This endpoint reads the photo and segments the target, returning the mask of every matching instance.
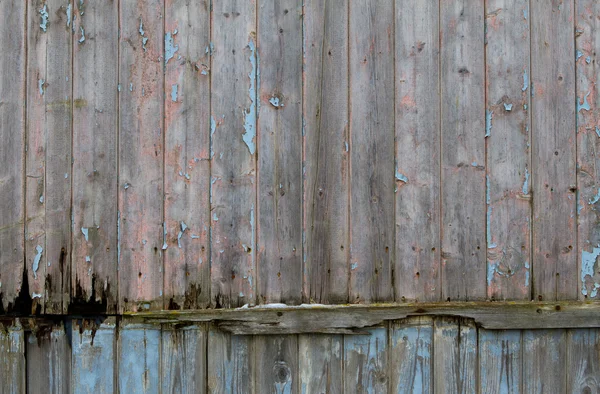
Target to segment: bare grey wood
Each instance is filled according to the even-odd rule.
[[[257,393],[280,393],[299,394],[301,391],[299,383],[298,339],[298,335],[287,335],[285,336],[258,336],[254,337],[255,357],[255,366],[256,370],[255,381],[255,389]]]
[[[497,331],[483,330],[479,330],[478,343],[478,356],[480,387],[480,392],[489,393],[521,393],[522,380],[528,377],[522,375],[522,350],[521,331],[515,330],[501,330]]]
[[[261,71],[258,93],[258,142],[257,210],[257,290],[259,303],[283,302],[289,304],[300,304],[302,300],[302,243],[302,203],[303,199],[302,160],[302,61],[303,51],[302,0],[280,0],[282,1],[261,3],[258,12],[257,40]]]
[[[26,350],[27,358],[26,362],[27,374],[27,392],[33,394],[38,393],[61,394],[70,392],[71,382],[71,352],[68,335],[63,324],[59,324],[41,332],[30,332],[27,337]]]
[[[207,393],[207,360],[208,356],[207,347],[208,337],[207,326],[203,324],[180,328],[166,327],[162,330],[161,349],[161,385],[163,393],[189,393]]]
[[[343,389],[343,377],[342,373],[343,365],[343,336],[339,335],[316,335],[299,335],[299,375],[301,392],[308,394],[316,393],[340,394]]]
[[[25,161],[24,157],[25,137],[25,108],[24,103],[26,95],[26,54],[25,47],[27,39],[26,28],[26,2],[3,0],[0,4],[0,13],[4,21],[0,25],[0,45],[3,54],[0,59],[0,137],[0,213],[0,276],[2,285],[1,292],[0,308],[4,311],[14,308],[16,299],[24,283],[23,278],[25,248],[24,235],[25,211]]]
[[[23,330],[18,321],[12,326],[1,326],[0,335],[0,393],[5,394],[21,394],[26,392],[26,370],[25,347],[25,335]]]
[[[238,336],[226,334],[214,328],[209,329],[208,338],[208,377],[208,393],[254,393],[255,371],[253,360],[254,356],[254,350],[252,338],[245,336]]]
[[[533,273],[532,278],[533,296],[541,300],[577,299],[576,206],[576,121],[574,59],[574,18],[573,1],[547,1],[533,0],[531,4],[531,89],[532,145],[532,189],[535,196],[533,207]],[[578,105],[583,103],[585,97],[581,97]]]
[[[531,202],[530,117],[530,107],[529,88],[523,84],[530,74],[529,3],[510,0],[486,0],[486,114],[488,135],[486,139],[486,194],[487,214],[486,218],[487,254],[487,297],[493,299],[531,299]],[[476,170],[485,170],[479,163],[472,162]]]
[[[566,381],[566,330],[528,330],[523,333],[523,361],[522,368],[523,380],[522,393],[550,393],[567,392]]]
[[[568,331],[566,340],[567,342],[567,359],[566,363],[567,369],[567,388],[570,392],[585,393],[596,393],[600,391],[600,338],[598,329],[577,329]]]
[[[211,45],[207,51],[212,52],[211,65],[211,115],[218,121],[211,139],[211,306],[228,308],[256,303],[256,222],[256,147],[258,143],[256,134],[258,75],[259,61],[257,54],[255,3],[226,0],[213,3]]]
[[[343,366],[344,380],[344,393],[350,393],[371,394],[384,393],[388,392],[389,377],[388,362],[388,333],[387,326],[373,328],[367,331],[369,335],[344,335],[344,362]]]
[[[441,89],[441,125],[442,131],[441,148],[442,260],[442,298],[453,301],[482,299],[486,298],[485,239],[485,173],[471,163],[485,163],[485,147],[484,28],[484,2],[476,0],[458,0],[454,1],[441,1],[440,13]]]
[[[379,0],[375,2],[360,0],[351,0],[349,4],[349,41],[350,140],[349,144],[351,189],[350,194],[350,303],[386,301],[393,298],[392,267],[395,251],[394,206],[394,135],[394,48],[393,44],[394,0]]]
[[[303,224],[304,302],[331,303],[348,303],[349,259],[349,125],[348,26],[348,2],[343,0],[315,0],[304,3],[303,25],[304,35],[303,133],[304,137],[303,164],[304,185],[303,190]]]
[[[440,149],[439,29],[439,1],[416,2],[405,0],[396,0],[395,7],[400,11],[395,13],[395,76],[396,200],[396,256],[394,266],[395,301],[413,300],[426,301],[437,301],[441,299],[440,264]]]
[[[73,170],[72,174],[73,194],[73,206],[72,261],[67,249],[63,258],[55,263],[71,262],[70,290],[73,299],[72,304],[77,305],[79,310],[85,310],[93,305],[97,306],[97,311],[115,313],[117,309],[117,261],[118,257],[117,204],[118,184],[117,169],[118,73],[118,25],[118,2],[75,2],[73,14],[68,15],[71,27],[75,33],[73,47]],[[82,28],[87,39],[80,43]],[[65,306],[69,306],[69,301],[65,299]]]

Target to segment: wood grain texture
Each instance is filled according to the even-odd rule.
[[[119,224],[119,261],[118,270],[120,311],[134,311],[140,309],[162,309],[163,267],[163,153],[164,133],[163,127],[164,65],[167,61],[164,43],[167,39],[163,27],[163,11],[164,4],[162,0],[152,0],[143,2],[121,2],[120,9],[119,83],[121,87],[119,98],[119,173],[118,178]],[[140,33],[140,20],[148,40],[144,47]]]
[[[234,336],[226,334],[214,328],[210,328],[208,336],[208,353],[210,356],[208,359],[208,393],[254,393],[254,379],[255,369],[252,360],[254,356],[252,338],[245,336]]]
[[[441,164],[442,182],[441,198],[442,210],[442,298],[452,300],[473,300],[486,298],[485,267],[485,172],[470,164],[485,162],[485,140],[484,37],[484,2],[474,0],[463,0],[457,1],[441,0],[440,14],[441,88],[442,160]]]
[[[119,338],[118,382],[119,388],[119,392],[135,394],[140,393],[157,393],[161,392],[160,380],[163,375],[160,370],[161,331],[159,327],[132,324],[120,327]]]
[[[71,385],[71,351],[69,341],[65,327],[61,324],[43,332],[29,333],[26,346],[27,388],[28,393],[43,393],[56,394],[69,393]]]
[[[574,38],[574,17],[573,2],[553,0],[550,5],[547,1],[531,1],[531,75],[532,159],[532,186],[535,197],[533,209],[533,296],[544,300],[577,299],[577,290],[576,229],[576,152],[575,111]]]
[[[349,265],[349,125],[348,26],[348,2],[341,0],[315,0],[304,3],[304,14],[303,129],[304,138],[303,161],[303,199],[304,230],[303,245],[304,279],[304,301],[322,303],[348,303]]]
[[[258,350],[255,354],[255,366],[257,373],[255,376],[255,389],[257,393],[273,393],[300,394],[298,362],[298,336],[294,335],[287,335],[285,336],[258,336],[254,337],[254,347]]]
[[[368,335],[344,335],[344,364],[343,368],[344,378],[344,392],[351,393],[388,393],[389,378],[387,345],[388,347],[388,331],[386,326],[382,327],[372,328],[367,331]]]
[[[392,264],[394,260],[395,233],[394,224],[394,61],[394,0],[381,0],[376,2],[361,0],[349,1],[349,44],[350,137],[350,168],[351,180],[350,213],[351,239],[350,258],[351,263],[350,280],[350,303],[387,301],[393,297],[392,280]]]
[[[5,394],[21,394],[26,392],[26,378],[25,335],[23,330],[18,322],[9,327],[2,325],[0,333],[0,393]]]
[[[567,359],[566,363],[567,369],[567,387],[570,392],[591,393],[600,391],[600,338],[598,329],[578,329],[567,331]]]
[[[434,319],[434,350],[433,354],[434,382],[435,392],[475,393],[477,389],[477,330],[475,326],[465,320],[446,318]]]
[[[486,220],[487,242],[487,297],[493,299],[530,299],[531,267],[530,241],[531,235],[531,207],[532,195],[530,187],[531,166],[530,153],[530,103],[528,83],[530,72],[529,3],[510,0],[486,0],[486,110],[488,135],[486,139],[486,192],[487,214]],[[483,170],[479,163],[473,162],[477,170]]]
[[[4,56],[0,57],[0,119],[0,196],[0,251],[0,277],[2,285],[0,293],[0,310],[5,311],[15,308],[15,300],[23,286],[25,246],[24,232],[25,214],[25,120],[25,107],[23,103],[26,97],[26,54],[25,47],[28,36],[26,32],[26,11],[27,3],[22,1],[16,2],[6,0],[0,3],[0,13],[5,21],[0,24],[0,43]]]
[[[303,199],[302,166],[302,65],[303,47],[302,0],[280,0],[282,1],[261,3],[258,12],[258,32],[257,45],[260,62],[260,85],[258,89],[258,118],[257,131],[258,135],[257,218],[257,287],[259,303],[280,302],[293,305],[302,303],[302,242],[302,203]]]
[[[208,334],[206,325],[193,325],[179,329],[172,329],[168,327],[162,331],[161,347],[161,385],[163,393],[184,393],[191,394],[207,392],[207,359],[208,355],[207,348]]]
[[[417,317],[409,319],[396,321],[390,324],[390,342],[389,346],[390,362],[390,390],[396,393],[433,393],[433,366],[432,362],[433,348],[433,320],[429,317]]]
[[[439,2],[415,2],[399,0],[394,4],[397,9],[395,23],[395,76],[396,189],[396,253],[394,278],[395,300],[400,300],[438,301],[441,297],[440,268],[440,154],[439,25]]]
[[[520,393],[522,390],[522,381],[524,377],[522,374],[522,350],[521,331],[516,330],[506,331],[500,331],[480,330],[478,343],[480,388],[480,392],[491,393]]]
[[[193,2],[181,0],[166,0],[165,5],[166,14],[165,19],[166,33],[171,33],[178,50],[166,64],[165,85],[165,218],[167,234],[165,256],[164,289],[164,308],[175,309],[194,309],[206,307],[209,303],[210,283],[209,239],[210,225],[210,81],[210,55],[206,50],[210,44],[210,13],[208,0]],[[145,34],[137,39],[146,39]]]
[[[343,336],[339,335],[299,335],[299,371],[300,387],[303,394],[321,393],[336,394],[341,394],[343,389],[343,376],[342,372],[343,364]]]
[[[218,121],[211,139],[211,305],[215,307],[238,307],[247,303],[255,305],[256,285],[255,263],[256,249],[256,134],[258,74],[258,61],[256,49],[256,11],[254,2],[238,2],[234,0],[227,0],[213,4],[212,31],[217,32],[210,37],[214,45],[209,51],[214,51],[211,61],[211,116]]]
[[[600,184],[600,174],[598,170],[600,166],[600,147],[598,133],[600,129],[600,110],[597,106],[600,97],[596,86],[600,74],[596,60],[596,51],[600,42],[600,5],[597,1],[580,0],[576,1],[576,53],[575,57],[577,98],[578,102],[577,123],[577,207],[578,225],[577,229],[578,243],[577,253],[578,265],[578,299],[596,299],[600,297],[598,290],[600,286],[600,266],[597,260],[600,249],[600,227],[598,202],[596,198]]]
[[[522,392],[525,393],[554,393],[567,391],[566,382],[566,330],[527,330],[523,332],[523,365],[522,373],[524,378]]]
[[[73,171],[72,175],[73,193],[72,276],[70,284],[73,297],[71,312],[76,309],[88,311],[94,309],[96,313],[114,313],[117,309],[117,260],[118,256],[117,235],[117,196],[118,190],[117,167],[118,81],[118,26],[118,4],[114,2],[75,2],[73,15],[69,16],[76,40],[73,45]],[[86,39],[80,43],[82,28]],[[67,264],[70,259],[65,249]]]

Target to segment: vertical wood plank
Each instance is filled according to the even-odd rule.
[[[161,309],[163,285],[163,158],[163,108],[164,66],[176,47],[173,41],[173,32],[163,32],[163,0],[152,0],[141,2],[124,1],[120,3],[120,36],[119,83],[121,90],[119,97],[119,183],[118,187],[119,213],[119,311],[133,311],[141,309]],[[140,36],[140,21],[143,26],[144,36]],[[143,38],[148,38],[144,45]]]
[[[71,360],[71,372],[72,376],[70,393],[111,393],[116,392],[115,370],[116,366],[115,348],[116,344],[115,332],[116,326],[114,318],[109,318],[99,325],[92,321],[87,320],[81,321],[73,321],[71,347],[72,351]]]
[[[320,303],[348,303],[349,257],[349,139],[348,118],[349,114],[348,77],[348,2],[343,0],[315,0],[304,3],[304,70],[303,103],[304,164],[303,171],[304,182],[303,195],[304,232],[303,238],[304,286],[304,301]]]
[[[486,0],[486,110],[488,122],[486,178],[487,228],[487,297],[494,299],[530,299],[530,253],[531,213],[530,172],[529,95],[528,82],[530,58],[529,15],[529,3],[511,0]],[[479,170],[484,169],[474,161],[474,166]]]
[[[440,124],[439,53],[439,1],[415,2],[404,0],[397,0],[395,27],[395,56],[396,66],[395,91],[396,168],[396,251],[394,283],[396,301],[412,300],[427,301],[439,301],[441,292],[440,275]]]
[[[390,342],[389,347],[390,357],[390,389],[396,393],[433,393],[432,355],[433,351],[433,320],[429,317],[418,317],[391,323]]]
[[[551,393],[566,392],[566,334],[565,330],[527,330],[523,332],[523,388],[522,393]]]
[[[480,330],[478,347],[479,357],[480,385],[480,392],[489,393],[521,393],[522,375],[522,360],[521,331],[516,330],[502,331]]]
[[[360,0],[354,0],[349,2],[350,78],[350,147],[351,201],[350,205],[351,243],[350,302],[371,302],[389,300],[393,297],[391,264],[394,260],[395,233],[394,224],[394,127],[394,0],[382,0],[375,2]]]
[[[254,304],[256,284],[255,270],[256,218],[256,132],[258,73],[259,61],[256,51],[256,11],[254,2],[241,2],[226,0],[213,4],[212,30],[220,33],[212,35],[213,44],[208,49],[213,52],[211,70],[211,114],[215,121],[214,134],[211,129],[211,282],[211,305],[218,307],[238,307],[247,303]]]
[[[273,336],[258,336],[254,337],[254,345],[257,350],[255,353],[255,367],[257,372],[256,376],[255,387],[257,393],[276,393],[299,394],[298,345],[298,335],[289,335]]]
[[[76,40],[73,46],[73,158],[73,251],[71,291],[73,295],[71,311],[76,312],[81,308],[83,312],[114,313],[117,308],[117,248],[117,133],[118,99],[118,2],[74,2],[75,12],[70,16]],[[82,28],[86,39],[81,42]]]
[[[442,179],[442,297],[453,301],[482,299],[486,298],[485,265],[485,172],[470,164],[485,162],[485,142],[484,35],[484,2],[475,0],[464,0],[456,1],[442,0],[440,10],[441,67]]]
[[[567,359],[566,364],[568,369],[567,374],[567,388],[570,392],[587,393],[585,392],[594,393],[600,391],[600,338],[598,329],[572,329],[567,332]]]
[[[161,375],[160,368],[161,330],[155,326],[136,324],[120,325],[119,342],[119,359],[118,363],[119,389],[121,393],[160,393],[160,380]]]
[[[27,3],[22,1],[3,1],[0,5],[0,15],[4,16],[4,21],[0,26],[0,46],[4,52],[0,59],[0,103],[0,141],[0,209],[0,251],[0,276],[2,285],[0,295],[0,311],[7,311],[12,308],[21,288],[24,284],[24,246],[25,198],[24,192],[25,182],[25,108],[23,104],[27,95],[25,83],[27,73],[25,44],[27,39],[26,28],[26,11]]]
[[[257,246],[258,302],[271,303],[301,304],[302,299],[302,250],[302,76],[303,36],[301,0],[280,0],[282,1],[261,3],[258,12],[258,54],[262,61],[260,85],[258,89],[258,166],[257,183],[258,187],[257,236],[259,242]]]
[[[12,325],[7,327],[3,326],[0,327],[0,392],[3,394],[21,394],[26,392],[26,369],[25,346],[24,332],[18,320]]]
[[[596,86],[600,74],[596,60],[596,51],[600,42],[600,3],[592,0],[577,0],[576,5],[576,81],[578,106],[577,117],[577,181],[578,243],[577,256],[581,259],[578,264],[579,285],[578,298],[583,299],[597,299],[600,295],[598,291],[600,287],[600,266],[596,260],[600,252],[600,227],[598,201],[600,182],[600,174],[597,169],[600,168],[600,145],[598,133],[600,132],[600,110],[597,106],[599,99],[599,93]]]
[[[166,140],[165,163],[165,219],[167,232],[165,260],[164,291],[165,309],[196,309],[205,307],[209,304],[210,278],[209,244],[210,210],[209,202],[210,180],[210,136],[209,132],[210,122],[210,55],[206,50],[210,44],[210,13],[208,0],[192,2],[181,0],[166,0],[165,29],[170,32],[178,49],[173,58],[167,61],[165,79],[165,136]],[[141,39],[146,39],[145,32]]]
[[[163,393],[186,393],[190,394],[207,392],[207,327],[203,325],[194,325],[189,327],[174,329],[170,327],[163,328],[162,334],[161,363],[161,370],[162,380],[161,385]]]
[[[337,335],[320,335],[313,334],[309,335],[299,335],[299,372],[300,386],[302,394],[318,394],[322,393],[335,394],[341,394],[343,389],[343,376],[342,372],[343,364],[343,336]]]
[[[72,77],[71,28],[67,24],[67,11],[69,0],[30,0],[28,8],[27,137],[26,162],[27,174],[26,197],[26,254],[28,274],[29,294],[33,300],[32,313],[40,312],[46,305],[49,313],[61,313],[63,309],[63,284],[68,295],[70,274],[68,264],[60,262],[70,253],[71,155],[71,109]]]
[[[224,333],[213,327],[209,329],[208,344],[208,393],[254,393],[254,369],[252,361],[253,351],[252,337],[246,336],[235,336]]]
[[[27,358],[26,364],[27,374],[27,391],[30,393],[43,393],[56,394],[69,393],[71,378],[71,351],[68,337],[64,326],[62,324],[48,328],[46,332],[29,333],[26,350]]]
[[[343,368],[344,378],[344,392],[351,393],[388,393],[388,356],[387,352],[388,340],[388,331],[386,327],[380,327],[367,330],[370,335],[344,335],[344,364]]]
[[[573,1],[554,0],[550,2],[536,0],[531,2],[531,76],[532,160],[532,186],[536,197],[533,209],[533,294],[540,299],[548,300],[577,299],[577,259],[573,250],[576,246],[576,160],[575,108],[574,21]],[[579,104],[584,102],[583,96]]]
[[[434,362],[434,387],[436,393],[454,392],[459,393],[475,393],[477,389],[477,329],[471,322],[448,318],[435,318],[434,323]]]

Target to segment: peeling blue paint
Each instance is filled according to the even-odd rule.
[[[588,295],[588,291],[586,285],[586,277],[588,276],[594,279],[595,273],[595,267],[597,259],[600,254],[600,245],[593,248],[592,252],[582,251],[581,274],[581,278],[582,284],[581,289],[582,295]],[[594,282],[592,290],[590,294],[589,294],[592,298],[596,297],[598,289],[600,288],[600,283]]]
[[[474,161],[474,162],[471,163],[471,166],[476,167],[478,166],[478,163]]]
[[[182,220],[180,223],[180,230],[177,237],[178,247],[181,248],[181,238],[188,227],[187,226]]]
[[[577,112],[580,112],[582,109],[588,111],[590,110],[590,106],[587,100],[587,98],[590,94],[590,92],[589,91],[586,95],[585,93],[583,104],[579,104],[579,101],[577,104]]]
[[[492,124],[492,120],[493,112],[494,111],[486,110],[486,128],[485,137],[487,137],[491,136]]]
[[[44,197],[42,194],[39,199],[39,201],[42,205],[44,202]]]
[[[254,155],[255,151],[255,144],[254,140],[256,135],[256,89],[257,67],[257,63],[256,48],[253,41],[251,39],[247,47],[251,50],[250,56],[251,70],[248,75],[250,79],[249,97],[251,102],[250,107],[246,110],[244,110],[244,127],[245,131],[242,137],[248,148],[251,155]]]
[[[133,90],[133,83],[130,83],[129,90],[131,93]]]
[[[526,167],[525,172],[525,178],[522,189],[522,193],[525,195],[528,195],[529,186],[528,188],[529,176],[528,170]]]
[[[117,256],[118,254],[117,262],[118,266],[120,264],[121,248],[121,219],[120,212],[118,209],[117,214],[118,212],[117,223]]]
[[[213,221],[215,221],[215,222],[219,220],[217,214],[215,213],[213,213]]]
[[[39,267],[39,264],[42,256],[43,250],[42,246],[37,244],[36,249],[36,254],[33,261],[32,270],[34,274],[34,278],[37,279],[37,275],[36,273]]]
[[[523,75],[523,85],[522,90],[523,92],[526,91],[529,85],[528,78],[527,70],[525,68]]]
[[[166,250],[168,248],[167,241],[167,229],[166,222],[163,222],[163,243],[162,250]]]
[[[171,99],[173,102],[177,102],[178,89],[178,85],[177,84],[173,84],[171,88]]]
[[[214,134],[216,130],[216,122],[213,116],[211,114],[210,121],[210,130],[211,136],[214,135]]]
[[[66,10],[67,20],[66,24],[68,28],[70,26],[72,17],[72,7],[70,3],[67,6]]]
[[[488,249],[492,249],[497,247],[497,244],[493,243],[492,240],[491,228],[491,224],[492,206],[488,206],[486,218],[487,240]]]
[[[269,101],[274,107],[282,107],[285,105],[280,101],[281,100],[277,97],[274,96],[270,98]]]
[[[600,138],[600,129],[597,125],[595,128],[595,131],[599,138]]]
[[[145,32],[143,28],[143,21],[141,17],[140,19],[139,32],[142,37],[142,47],[145,53],[147,49],[146,46],[148,39],[149,38],[145,37]]]
[[[525,273],[525,286],[529,286],[530,284],[530,266],[528,261],[525,261],[524,266],[526,270]]]
[[[89,239],[89,229],[84,227],[81,227],[81,231],[84,236],[86,243]]]
[[[165,50],[165,65],[167,64],[169,60],[173,58],[175,54],[178,50],[179,49],[178,45],[174,45],[174,38],[173,36],[177,33],[176,29],[173,33],[169,32],[168,31],[165,35],[165,44],[164,42]]]
[[[488,175],[486,175],[486,204],[489,205],[491,201],[490,184],[490,180]]]
[[[596,195],[591,199],[588,202],[589,205],[592,205],[600,201],[600,188],[598,188],[598,191]]]
[[[84,27],[80,27],[81,35],[80,39],[77,41],[81,44],[85,41],[86,37],[85,39],[85,34]]]
[[[398,170],[396,170],[395,176],[396,180],[404,182],[404,183],[408,183],[409,180],[408,179],[406,176],[398,172]]]
[[[505,103],[502,105],[504,105],[504,109],[507,111],[512,111],[513,104],[509,104]]]
[[[41,17],[41,21],[40,28],[45,32],[47,32],[47,27],[49,14],[48,13],[47,6],[45,3],[44,5],[39,11]]]
[[[121,92],[122,87],[121,84],[118,84],[117,89],[118,87],[118,92]]]
[[[587,64],[590,64],[591,62],[591,57],[589,56],[587,56],[585,60]]]
[[[581,51],[577,50],[576,53],[576,61],[583,56],[583,53]]]
[[[90,256],[86,256],[85,258],[86,262],[91,263],[91,257]]]
[[[38,83],[39,94],[43,96],[44,92],[44,86],[45,80],[39,78]]]
[[[526,21],[528,18],[528,11],[529,10],[525,9],[523,11],[523,16]]]

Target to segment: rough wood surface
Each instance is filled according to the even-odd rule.
[[[207,51],[212,52],[211,65],[211,115],[216,123],[211,134],[211,280],[211,306],[216,307],[238,307],[247,303],[255,305],[257,276],[255,272],[256,240],[256,148],[258,144],[256,134],[257,121],[259,61],[256,46],[256,9],[254,2],[239,2],[235,0],[226,0],[213,4],[211,44]]]
[[[207,346],[208,337],[207,326],[202,324],[176,329],[167,326],[162,332],[161,349],[161,382],[162,392],[175,394],[180,393],[193,394],[207,392],[207,359],[208,355]]]
[[[590,393],[600,392],[600,341],[599,330],[595,329],[578,329],[567,331],[567,387],[571,392]]]
[[[530,241],[531,229],[531,163],[530,156],[529,87],[524,85],[531,74],[529,52],[529,3],[510,0],[486,0],[486,107],[488,135],[486,139],[486,197],[487,213],[486,220],[487,242],[487,297],[493,299],[530,299],[531,269]],[[484,170],[480,163],[472,162],[476,170]]]
[[[118,374],[119,377],[118,382],[119,392],[136,394],[139,393],[160,393],[160,379],[163,375],[160,371],[161,327],[156,327],[133,324],[128,326],[122,326],[119,336],[119,351],[117,364],[119,369]]]
[[[258,120],[257,129],[258,137],[257,215],[257,294],[259,303],[283,302],[289,304],[300,304],[302,300],[302,252],[302,187],[302,65],[303,48],[302,33],[302,0],[282,0],[281,1],[261,3],[257,14],[258,26],[257,50],[259,55],[261,73],[257,101]]]
[[[341,394],[343,389],[343,377],[342,373],[343,367],[343,336],[339,335],[299,335],[299,374],[301,393],[318,393]]]
[[[442,274],[442,298],[453,301],[482,299],[486,298],[485,267],[486,246],[485,237],[485,172],[471,163],[485,163],[485,143],[484,34],[484,2],[476,0],[466,0],[452,1],[442,0],[440,6],[440,35],[441,67],[440,71],[441,91],[441,156]]]
[[[254,337],[254,347],[260,351],[255,352],[255,367],[257,372],[255,380],[255,387],[256,393],[276,393],[297,394],[301,393],[299,384],[298,341],[298,336],[294,335],[288,335],[284,336],[258,336]]]
[[[22,328],[18,323],[9,327],[2,326],[0,333],[0,392],[3,394],[21,394],[26,392],[26,379],[25,334]]]
[[[531,80],[532,164],[532,189],[536,196],[533,206],[533,296],[541,300],[577,299],[576,220],[576,123],[574,59],[574,19],[573,2],[558,0],[546,1],[536,0],[531,2]],[[580,97],[578,103],[582,104],[585,97]]]
[[[478,343],[480,392],[491,393],[521,393],[522,375],[522,359],[521,332],[517,330],[503,331],[495,331],[479,330],[479,336]]]
[[[439,5],[437,1],[417,2],[399,0],[394,4],[397,9],[395,23],[395,57],[396,63],[395,76],[396,98],[395,102],[396,174],[396,256],[394,266],[395,301],[411,300],[428,301],[439,301],[441,294],[440,271],[440,100],[439,77]]]
[[[49,330],[42,332],[33,332],[29,333],[26,346],[27,388],[28,393],[42,393],[57,394],[68,393],[71,386],[71,350],[67,331],[63,325],[58,325],[50,328]]]
[[[304,13],[303,132],[304,137],[303,164],[304,189],[303,224],[304,302],[333,303],[348,303],[349,257],[349,157],[348,33],[348,2],[343,0],[315,0],[304,3]]]
[[[254,393],[254,376],[255,370],[252,359],[254,357],[253,346],[251,337],[237,336],[228,335],[218,330],[211,328],[208,335],[208,354],[212,355],[208,359],[208,392],[213,393]]]
[[[566,381],[566,334],[565,330],[528,330],[523,332],[523,368],[522,373],[524,377],[522,393],[550,393],[567,392]]]
[[[350,140],[349,144],[351,185],[350,192],[350,302],[354,303],[383,301],[393,299],[392,268],[395,247],[394,208],[394,54],[393,36],[394,16],[394,0],[379,0],[375,2],[362,0],[351,0],[349,4],[349,41]]]
[[[208,0],[199,1],[167,0],[165,4],[165,18],[166,34],[171,34],[178,49],[166,65],[165,78],[165,207],[166,239],[164,282],[164,309],[196,309],[208,306],[210,294],[210,147],[210,54],[206,50],[210,45],[210,12]],[[144,34],[139,40],[147,39],[144,29]]]
[[[381,327],[373,328],[368,331],[368,335],[348,335],[344,336],[344,362],[343,366],[344,380],[344,392],[376,394],[388,393],[388,344],[387,327]]]

